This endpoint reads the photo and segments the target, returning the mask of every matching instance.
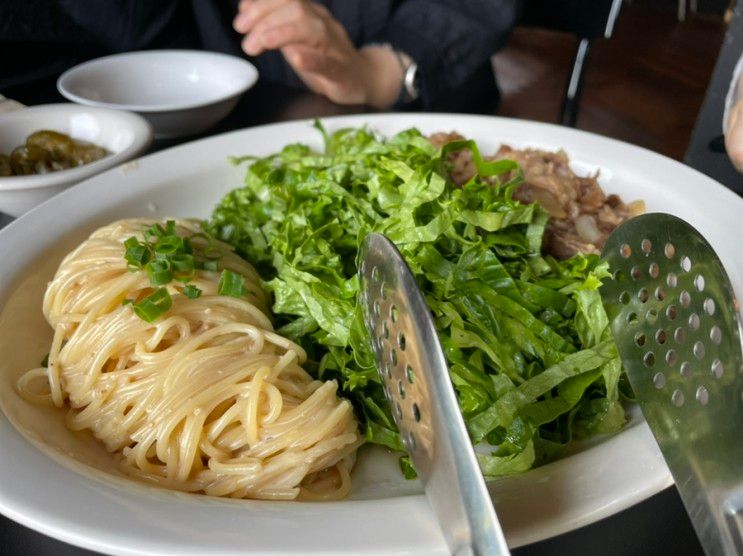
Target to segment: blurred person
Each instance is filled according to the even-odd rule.
[[[287,62],[309,88],[340,104],[368,104],[378,107],[389,107],[397,101],[414,100],[421,96],[426,101],[447,88],[461,83],[503,45],[516,17],[516,0],[456,1],[411,0],[400,2],[334,2],[322,3],[309,0],[241,0],[234,23],[235,30],[246,35],[241,44],[246,54],[254,57],[271,50],[280,50]],[[346,15],[355,12],[355,21]]]
[[[743,55],[735,67],[732,80],[725,103],[725,109],[723,119],[723,126],[726,150],[730,159],[733,164],[739,171],[743,172]]]
[[[441,98],[463,88],[477,74],[490,77],[477,83],[492,88],[483,93],[498,96],[489,58],[504,45],[518,15],[521,0],[157,0],[8,0],[0,3],[0,47],[19,53],[0,69],[0,86],[18,80],[23,71],[37,77],[43,66],[56,73],[85,59],[112,53],[158,48],[200,48],[249,57],[265,81],[308,88],[341,104],[366,104],[380,108],[411,105],[434,108]]]

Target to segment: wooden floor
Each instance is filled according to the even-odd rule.
[[[677,159],[684,155],[725,31],[722,16],[697,13],[682,24],[677,21],[674,13],[641,6],[624,4],[613,38],[596,40],[589,57],[577,127],[640,145]],[[508,46],[495,57],[496,72],[503,94],[500,115],[557,123],[575,45],[575,37],[545,30],[518,28]]]

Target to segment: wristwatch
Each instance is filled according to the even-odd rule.
[[[418,99],[420,95],[419,76],[418,65],[409,56],[402,52],[394,50],[403,72],[403,80],[399,97],[398,102],[405,104],[410,103]]]

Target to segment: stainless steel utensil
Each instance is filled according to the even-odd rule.
[[[373,233],[368,235],[362,247],[359,272],[362,292],[360,299],[382,383],[406,448],[425,487],[426,493],[439,521],[450,549],[454,554],[505,555],[509,552],[459,410],[446,363],[429,310],[414,278],[396,247],[382,235]]]
[[[600,289],[621,358],[643,413],[662,451],[701,543],[708,555],[743,554],[743,358],[738,301],[721,262],[706,240],[686,222],[667,214],[649,214],[630,219],[609,237],[603,252],[613,274]]]

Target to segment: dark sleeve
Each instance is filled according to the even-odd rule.
[[[431,106],[441,94],[462,84],[487,62],[494,53],[504,45],[517,19],[520,8],[520,0],[405,0],[395,9],[376,42],[389,42],[393,47],[406,53],[418,64],[419,70],[421,99],[424,106]]]
[[[94,38],[95,42],[110,52],[122,52],[155,48],[188,46],[195,32],[188,6],[177,0],[57,0],[59,8],[64,12],[81,28]]]
[[[189,4],[180,0],[20,0],[7,2],[0,0],[0,90],[51,78],[72,66],[85,60],[113,53],[148,48],[193,48],[199,45]],[[2,58],[5,52],[14,54]]]

